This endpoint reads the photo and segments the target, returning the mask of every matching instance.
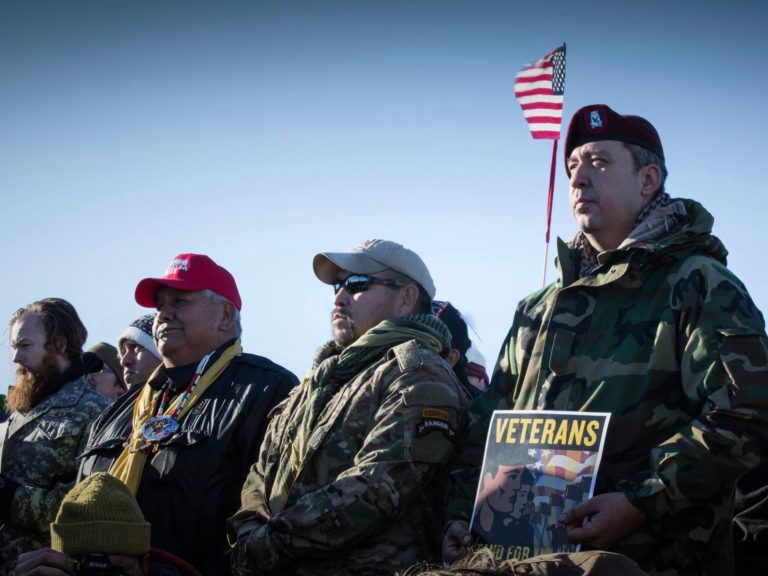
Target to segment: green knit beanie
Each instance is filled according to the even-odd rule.
[[[125,484],[116,478],[104,472],[100,472],[90,476],[74,487],[62,501],[55,522],[51,524],[51,548],[74,558],[89,553],[117,554],[141,556],[148,553],[150,546],[150,524],[146,522],[135,498]]]

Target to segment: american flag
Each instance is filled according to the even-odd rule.
[[[565,80],[565,62],[566,48],[564,44],[536,62],[527,66],[517,74],[515,84],[515,92],[516,98],[520,104],[532,135],[533,139],[559,139],[562,121],[563,99]]]

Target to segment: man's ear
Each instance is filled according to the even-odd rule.
[[[650,199],[659,189],[662,183],[662,172],[660,167],[655,164],[648,164],[640,169],[642,181],[642,186],[641,193],[646,199]]]
[[[51,349],[55,352],[61,355],[65,355],[66,351],[66,340],[64,336],[58,336],[51,340]]]
[[[446,358],[446,362],[452,367],[455,367],[461,356],[461,352],[456,348],[452,348],[451,351]]]
[[[234,327],[236,319],[237,310],[233,303],[227,301],[222,303],[222,315],[220,325],[221,332],[230,332]]]
[[[415,313],[419,297],[419,288],[414,284],[408,284],[402,288],[399,293],[399,311],[400,315],[405,315]]]

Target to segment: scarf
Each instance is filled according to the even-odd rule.
[[[641,212],[635,221],[633,229],[628,236],[617,249],[624,249],[644,243],[652,242],[679,230],[690,221],[682,200],[674,200],[665,192],[656,195],[652,200]],[[571,245],[576,250],[578,266],[578,277],[582,278],[591,275],[599,267],[598,252],[589,242],[585,234],[580,230],[573,239]]]
[[[138,491],[142,473],[150,450],[159,445],[146,443],[141,434],[143,426],[148,420],[156,415],[163,390],[154,388],[147,383],[134,404],[132,420],[132,433],[122,452],[109,469],[109,473],[124,482],[135,496]],[[209,367],[205,369],[199,381],[189,395],[183,407],[175,418],[180,422],[206,391],[229,365],[231,360],[242,353],[242,347],[239,338],[223,351],[220,357]],[[165,414],[172,414],[179,404],[184,394],[180,392],[165,410]],[[159,371],[159,366],[148,380],[151,381]]]
[[[316,354],[313,367],[301,383],[297,408],[292,415],[283,438],[287,440],[284,450],[280,454],[275,480],[269,499],[271,513],[276,514],[283,510],[287,501],[289,490],[296,478],[307,453],[308,443],[323,410],[339,389],[357,375],[381,360],[392,347],[414,339],[420,346],[439,353],[450,348],[451,335],[444,323],[431,314],[414,314],[384,321],[368,331],[352,344],[343,349],[332,341],[321,347]]]

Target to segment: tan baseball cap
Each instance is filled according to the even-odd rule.
[[[333,284],[339,280],[339,274],[342,270],[355,274],[371,274],[388,270],[393,270],[406,275],[411,278],[423,288],[430,298],[434,299],[436,291],[432,278],[425,264],[417,254],[398,243],[386,240],[374,239],[364,241],[361,245],[348,252],[336,253],[326,252],[315,255],[313,259],[313,270],[318,279],[327,284]]]

